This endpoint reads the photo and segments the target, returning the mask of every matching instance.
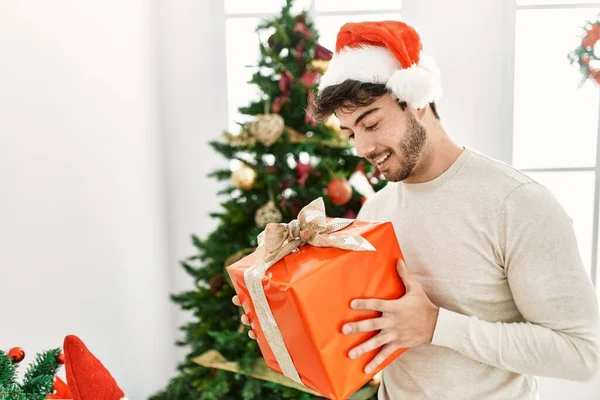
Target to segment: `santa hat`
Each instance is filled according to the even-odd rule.
[[[124,393],[119,387],[114,379],[101,362],[90,352],[86,346],[77,336],[69,335],[64,339],[64,350],[67,381],[73,400],[125,400]]]
[[[348,79],[364,82],[385,84],[391,93],[401,100],[416,108],[421,108],[441,97],[441,85],[439,71],[433,60],[422,53],[422,46],[419,35],[411,26],[399,21],[381,21],[374,22],[346,23],[340,30],[337,37],[336,50],[326,72],[321,79],[319,89],[321,91],[330,86],[342,83]]]

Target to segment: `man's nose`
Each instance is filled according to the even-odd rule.
[[[372,140],[367,136],[369,135],[359,134],[355,133],[354,144],[356,151],[358,156],[363,158],[367,155],[371,153],[375,150],[375,145]]]

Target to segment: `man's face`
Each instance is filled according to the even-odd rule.
[[[386,94],[368,106],[351,110],[340,109],[335,112],[340,122],[343,132],[352,138],[358,155],[367,159],[381,171],[387,180],[395,182],[407,179],[414,171],[426,144],[427,134],[425,128],[417,120],[408,107],[404,112],[397,101],[390,95]]]

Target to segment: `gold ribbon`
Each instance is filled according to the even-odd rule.
[[[244,279],[256,311],[256,316],[276,359],[284,374],[298,383],[303,384],[295,367],[268,303],[263,287],[262,281],[267,270],[281,259],[295,251],[302,245],[310,244],[316,247],[331,247],[356,251],[375,251],[374,247],[360,235],[346,236],[333,236],[328,234],[344,229],[352,223],[352,219],[337,218],[326,222],[325,206],[322,198],[318,198],[302,209],[298,215],[298,219],[292,221],[288,224],[282,223],[270,223],[258,237],[258,246],[255,263],[244,272]]]

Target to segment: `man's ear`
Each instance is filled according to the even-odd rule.
[[[416,109],[412,107],[411,106],[411,110],[416,119],[420,122],[423,122],[427,113],[428,109],[429,109],[429,105],[424,106],[424,107]]]

